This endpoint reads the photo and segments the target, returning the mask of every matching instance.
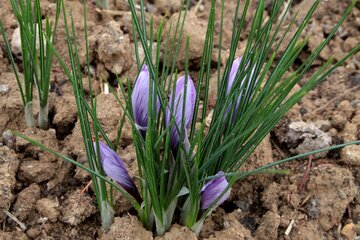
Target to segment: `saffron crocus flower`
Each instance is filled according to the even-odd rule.
[[[201,190],[201,209],[205,210],[206,209],[210,207],[226,188],[229,184],[226,179],[223,172],[220,171],[218,174],[216,174],[217,177],[211,180],[204,185]],[[222,197],[218,200],[214,207],[215,208],[224,202],[230,195],[231,189],[228,190],[228,191],[224,193]]]
[[[240,57],[234,60],[230,71],[229,78],[227,86],[226,96],[227,94],[228,96],[234,83],[237,72],[242,60],[242,57]],[[248,91],[252,91],[250,88],[253,80],[253,76],[255,69],[255,67],[252,68],[250,78],[248,81],[248,85],[245,90],[245,94],[249,93],[248,92]],[[240,102],[242,95],[242,93],[240,93],[236,102],[236,106],[234,114],[238,113],[237,112],[238,106]],[[241,81],[239,89],[240,88],[242,88],[244,83],[245,82],[247,77],[245,76],[243,80]],[[230,110],[231,106],[229,108],[228,106],[227,112]]]
[[[144,136],[147,128],[148,122],[148,103],[149,99],[150,81],[150,76],[147,65],[144,64],[139,75],[134,87],[132,94],[132,106],[134,115],[134,119],[137,127]],[[156,99],[156,110],[158,113],[160,106],[158,96]],[[154,87],[153,89],[153,94],[156,94]]]
[[[226,92],[227,96],[229,94],[231,89],[234,82],[235,77],[237,73],[239,67],[241,63],[242,57],[240,57],[234,60],[230,71],[229,78],[227,86],[227,90]]]
[[[100,160],[103,168],[106,175],[115,181],[123,188],[135,198],[140,204],[141,198],[137,189],[134,183],[129,175],[127,171],[124,163],[122,159],[109,147],[105,144],[99,140]],[[94,143],[94,147],[96,151],[96,143]]]
[[[170,123],[173,116],[174,120],[174,124],[172,128],[171,137],[170,144],[171,142],[171,147],[174,151],[178,148],[180,141],[180,136],[182,130],[184,132],[182,141],[186,140],[185,141],[185,147],[188,151],[189,146],[187,138],[186,132],[190,125],[191,125],[195,106],[196,96],[196,90],[193,81],[189,75],[187,81],[187,85],[185,87],[186,79],[184,75],[177,80],[175,93],[171,93],[169,100],[169,106],[166,112],[166,123],[167,127]],[[184,117],[183,115],[183,106],[185,106],[184,113]],[[184,119],[184,125],[182,125]],[[186,97],[185,94],[185,89],[186,91]]]

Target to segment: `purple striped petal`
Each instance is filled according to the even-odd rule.
[[[229,76],[229,77],[226,94],[227,95],[229,94],[234,83],[237,72],[242,60],[242,57],[236,58],[233,62]],[[250,74],[250,78],[248,82],[248,85],[245,91],[245,93],[246,95],[248,91],[252,91],[250,89],[253,79],[254,71],[255,71],[255,67],[254,66]],[[236,114],[238,106],[241,100],[242,95],[240,94],[238,97],[236,105],[235,112]],[[240,88],[242,88],[244,83],[246,79],[246,75],[243,80],[242,80],[240,84]],[[229,106],[226,111],[227,114],[230,110],[231,106]]]
[[[211,180],[204,185],[201,190],[201,209],[206,209],[210,207],[226,188],[229,184],[226,179],[223,172],[220,171],[216,176],[218,176],[218,177]],[[214,205],[214,209],[215,208],[221,204],[230,196],[231,188],[217,201],[218,202]]]
[[[148,103],[149,99],[150,81],[150,75],[148,69],[148,67],[144,64],[139,75],[134,87],[132,94],[132,105],[134,116],[135,123],[137,124],[140,130],[146,130],[148,123]],[[157,96],[156,108],[157,112],[159,111],[160,105],[158,97]]]
[[[238,57],[240,58],[235,59],[233,62],[230,73],[229,77],[229,81],[228,82],[226,94],[228,95],[231,89],[234,82],[235,77],[237,73],[239,67],[241,63],[242,57]]]
[[[174,119],[174,124],[172,128],[171,139],[171,143],[172,149],[176,149],[178,147],[180,140],[180,136],[182,129],[184,132],[184,140],[186,137],[186,132],[192,122],[195,105],[196,97],[196,90],[193,82],[190,76],[188,76],[187,85],[185,86],[186,80],[184,75],[177,80],[175,94],[171,93],[169,100],[169,106],[166,112],[166,125],[168,126],[171,121],[171,117],[175,118]],[[183,106],[185,106],[184,113],[184,126],[182,126],[183,112]],[[186,87],[186,99],[184,98],[185,94],[185,87]]]
[[[105,144],[99,140],[100,160],[103,168],[106,175],[115,181],[134,197],[138,200],[141,199],[137,189],[134,183],[129,175],[127,171],[124,163],[122,159],[109,147]],[[96,144],[94,141],[94,148],[96,152]]]

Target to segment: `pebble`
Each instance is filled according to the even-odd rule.
[[[8,147],[11,149],[13,149],[14,148],[16,139],[10,130],[5,130],[7,131],[4,131],[2,135],[3,143]]]
[[[354,225],[353,223],[349,223],[347,224],[342,228],[341,232],[341,236],[342,236],[344,240],[351,240],[355,239],[356,235],[356,232],[354,230]]]
[[[8,85],[4,84],[0,84],[0,94],[4,94],[8,93],[10,89]]]
[[[298,145],[294,147],[290,150],[293,154],[301,154],[320,149],[330,147],[331,143],[331,137],[327,134],[316,127],[314,123],[309,123],[298,121],[300,122],[292,122],[289,127],[287,134],[287,141],[290,143],[298,143]],[[326,156],[327,152],[322,152],[314,155],[315,158],[323,157]]]

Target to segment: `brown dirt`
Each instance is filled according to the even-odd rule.
[[[145,229],[133,214],[132,208],[122,196],[116,196],[115,222],[108,233],[103,233],[92,188],[80,195],[81,189],[86,186],[90,178],[89,174],[35,147],[23,140],[14,138],[7,129],[13,129],[42,142],[53,149],[72,157],[82,163],[86,163],[76,107],[70,83],[56,61],[51,77],[50,112],[51,128],[47,131],[36,129],[26,129],[20,94],[7,57],[4,50],[4,40],[0,38],[0,147],[0,239],[174,239],[197,239],[188,229],[175,224],[165,236],[153,238],[153,234]],[[250,177],[236,184],[229,199],[206,220],[199,239],[322,239],[353,239],[360,234],[360,146],[350,146],[343,149],[315,156],[308,170],[308,158],[279,166],[292,172],[288,175],[274,175],[266,174]],[[358,140],[360,136],[360,53],[349,60],[306,96],[284,117],[277,127],[261,144],[247,163],[242,167],[245,171],[315,147]],[[112,142],[116,140],[116,131],[124,113],[113,96],[101,93],[101,80],[107,80],[114,84],[115,75],[129,76],[132,81],[136,74],[130,13],[125,0],[113,0],[110,7],[117,12],[106,14],[98,13],[92,1],[88,1],[88,21],[92,82],[97,101],[98,116]],[[358,4],[324,52],[297,87],[303,85],[313,72],[332,55],[338,59],[360,42],[360,7]],[[198,71],[210,2],[205,1],[196,8],[197,1],[193,0],[179,54],[184,54],[186,34],[191,37],[190,56],[192,78],[197,81]],[[310,36],[306,49],[296,64],[301,63],[329,33],[330,27],[345,9],[348,1],[329,0],[321,3],[306,33]],[[178,1],[145,1],[149,17],[153,14],[156,28],[162,15],[176,16],[181,6]],[[137,169],[134,148],[131,142],[130,125],[125,123],[118,152],[123,158],[135,179]],[[72,8],[78,40],[82,68],[85,63],[85,48],[81,1],[66,1],[66,5]],[[228,1],[225,10],[223,44],[219,51],[216,39],[214,52],[222,51],[222,65],[229,50],[234,9],[234,1]],[[10,38],[17,25],[8,1],[0,1],[0,17]],[[67,62],[68,57],[64,24],[60,20],[56,47]],[[287,21],[298,9],[300,16],[306,14],[310,1],[296,1]],[[253,15],[252,10],[247,18],[246,28],[237,50],[239,54],[244,50],[250,20]],[[44,14],[54,17],[54,1],[41,1]],[[3,210],[7,210],[26,226],[26,230],[21,230],[20,226],[5,214]],[[220,26],[220,12],[216,15],[215,34],[217,40]],[[210,89],[210,101],[216,100],[216,89]],[[86,77],[84,79],[85,90],[89,88]],[[254,9],[257,1],[252,1],[250,9]],[[213,87],[216,78],[212,70]],[[180,71],[183,66],[180,60],[178,64]],[[214,54],[214,64],[218,60]]]

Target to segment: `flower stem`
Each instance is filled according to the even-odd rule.
[[[30,101],[26,103],[24,110],[25,114],[26,126],[29,128],[34,128],[35,124],[34,122],[33,109],[33,105],[32,101]]]
[[[101,221],[103,229],[108,230],[109,230],[111,226],[114,221],[114,215],[115,213],[113,209],[110,204],[109,204],[107,200],[101,200],[101,210],[100,208]]]
[[[49,126],[48,121],[48,103],[44,106],[46,107],[42,107],[41,104],[39,108],[38,123],[38,127],[42,129],[47,130]]]

